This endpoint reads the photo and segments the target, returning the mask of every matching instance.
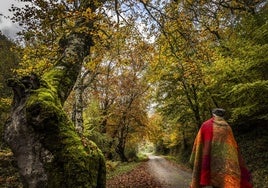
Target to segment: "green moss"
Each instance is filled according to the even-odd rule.
[[[51,78],[49,83],[42,81],[41,88],[34,91],[27,101],[26,110],[27,120],[40,135],[41,142],[45,148],[51,152],[53,156],[53,160],[48,162],[45,164],[49,179],[48,183],[48,187],[58,188],[59,187],[105,187],[106,171],[104,157],[96,145],[92,142],[84,139],[82,140],[76,132],[72,123],[62,108],[61,101],[57,92],[58,88],[57,88],[60,84],[58,78],[49,74],[45,75]],[[62,72],[55,70],[53,74],[59,74],[59,79]]]
[[[70,65],[61,63],[65,65],[59,65],[55,67],[51,70],[45,74],[44,73],[43,80],[46,80],[47,83],[45,84],[47,85],[55,92],[56,92],[59,98],[62,103],[65,101],[68,96],[70,91],[74,84],[74,80],[76,80],[78,72],[79,72],[80,68],[79,64],[75,65],[71,65],[73,66],[71,68]]]
[[[46,84],[53,88],[49,88],[52,89],[54,89],[54,91],[58,91],[60,89],[58,88],[61,83],[63,76],[64,78],[65,70],[67,68],[63,67],[57,67],[59,68],[54,68],[45,74],[44,73],[43,80],[44,80],[48,83]]]

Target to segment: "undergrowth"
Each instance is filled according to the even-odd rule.
[[[108,180],[113,178],[117,176],[119,176],[124,173],[128,172],[134,169],[139,165],[142,163],[138,162],[124,162],[124,163],[117,161],[116,162],[112,161],[106,161],[107,173],[106,177],[107,179]]]
[[[3,188],[21,188],[23,187],[20,180],[18,171],[15,160],[12,153],[9,149],[1,149],[0,152],[0,187]]]
[[[124,173],[129,172],[136,168],[143,162],[148,160],[148,156],[147,155],[142,153],[138,153],[133,160],[129,162],[111,161],[106,161],[106,166],[107,172],[106,176],[107,180],[111,179]]]
[[[235,130],[235,132],[237,140],[239,146],[243,157],[252,175],[253,185],[254,188],[268,188],[268,152],[267,148],[268,144],[268,131],[266,126],[265,125],[261,126],[256,126],[255,124],[254,128],[247,130],[249,131],[243,132]]]

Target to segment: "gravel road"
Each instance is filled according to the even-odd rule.
[[[188,171],[186,171],[173,164],[167,160],[159,156],[155,156],[151,155],[149,157],[148,165],[149,169],[148,169],[152,176],[156,178],[165,188],[189,188],[190,183],[191,179],[191,173]]]

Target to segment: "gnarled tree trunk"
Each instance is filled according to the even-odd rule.
[[[66,114],[63,110],[62,106],[69,94],[74,84],[81,67],[84,57],[88,54],[91,44],[87,36],[80,33],[72,33],[65,37],[62,55],[56,66],[39,78],[33,75],[17,80],[13,79],[9,81],[9,86],[13,88],[14,94],[13,108],[10,117],[5,126],[4,138],[12,150],[17,161],[20,173],[25,187],[37,188],[47,187],[52,188],[105,187],[106,170],[104,158],[101,152],[94,143],[81,138],[77,133],[74,126]]]

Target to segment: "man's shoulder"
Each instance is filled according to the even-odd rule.
[[[212,139],[213,125],[214,118],[213,117],[209,119],[202,124],[201,128],[201,132],[202,138],[205,140],[203,141],[208,140],[210,141]]]
[[[204,122],[203,121],[202,127],[210,126],[213,125],[214,118],[213,117],[209,119]]]

